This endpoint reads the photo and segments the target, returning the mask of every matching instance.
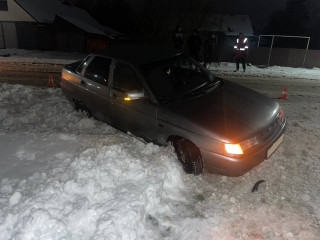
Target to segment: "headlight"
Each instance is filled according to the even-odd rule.
[[[247,150],[259,144],[259,138],[256,136],[253,137],[245,140],[239,143],[234,144],[228,143],[224,143],[224,153],[229,156],[234,157],[239,157],[244,154]],[[277,115],[277,119],[280,125],[283,125],[285,118],[284,112],[281,106]]]
[[[259,144],[259,141],[257,137],[256,136],[251,138],[236,144],[234,144],[224,143],[224,149],[226,154],[229,155],[234,156],[238,156],[242,155],[245,151],[253,147],[254,146]]]
[[[244,141],[241,142],[240,145],[242,147],[243,151],[245,151],[250,148],[254,146],[259,144],[259,141],[257,137],[255,137],[257,136],[253,137]]]
[[[226,153],[233,155],[242,155],[243,153],[243,151],[240,145],[241,144],[225,144],[227,143],[224,144]]]

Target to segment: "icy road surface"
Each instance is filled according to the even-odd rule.
[[[63,96],[60,89],[48,89],[17,85],[0,84],[0,236],[0,240],[15,239],[19,240],[38,239],[106,239],[110,240],[127,239],[189,239],[231,240],[236,239],[259,240],[320,240],[320,96],[319,92],[320,82],[314,79],[291,79],[285,76],[274,79],[252,77],[244,81],[236,75],[232,75],[232,80],[253,88],[270,97],[275,98],[281,95],[283,87],[288,84],[288,101],[279,100],[287,115],[288,126],[284,142],[275,154],[248,173],[239,178],[233,178],[214,175],[193,176],[184,174],[171,147],[159,147],[152,144],[145,144],[103,123],[87,118],[83,115],[74,111],[71,105]],[[251,193],[253,185],[259,180],[266,180],[259,187],[258,192]]]

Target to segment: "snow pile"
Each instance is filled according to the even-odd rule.
[[[174,209],[185,202],[184,191],[183,174],[178,165],[169,159],[175,158],[172,151],[160,151],[160,148],[153,145],[145,145],[138,141],[133,141],[130,145],[121,138],[100,136],[94,140],[93,147],[89,145],[83,146],[80,154],[71,158],[61,153],[54,155],[61,161],[48,172],[38,172],[27,178],[12,185],[12,181],[4,178],[1,183],[1,210],[0,224],[1,239],[49,239],[150,239],[157,238],[170,233],[170,223],[169,219],[175,215]]]
[[[32,87],[27,87],[20,85],[13,86],[6,84],[0,84],[0,113],[1,129],[8,131],[53,131],[59,131],[78,134],[84,132],[89,128],[91,134],[102,134],[116,131],[114,129],[107,125],[92,119],[83,118],[83,113],[76,114],[73,107],[63,95],[60,90],[52,88],[44,89]]]

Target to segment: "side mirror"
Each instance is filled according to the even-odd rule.
[[[124,100],[126,101],[137,100],[141,99],[145,97],[144,95],[144,91],[142,90],[132,90],[134,91],[130,91],[125,94]]]

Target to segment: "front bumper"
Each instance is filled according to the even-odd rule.
[[[217,173],[222,175],[238,177],[244,174],[262,162],[267,158],[268,150],[273,147],[273,146],[277,141],[285,132],[287,122],[285,121],[281,129],[273,136],[271,140],[266,143],[254,152],[249,155],[246,155],[240,158],[234,158],[222,155],[215,153],[202,149],[200,149],[201,154],[204,162],[205,169],[210,173]]]

